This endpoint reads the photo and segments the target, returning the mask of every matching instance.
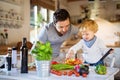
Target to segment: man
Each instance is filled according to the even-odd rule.
[[[58,9],[58,11],[57,9],[53,15],[53,21],[54,22],[50,23],[41,29],[38,37],[38,40],[44,43],[47,41],[49,41],[51,43],[53,50],[53,57],[57,57],[58,56],[60,52],[60,48],[62,44],[66,39],[71,38],[69,37],[78,33],[78,28],[73,26],[72,24],[71,26],[70,20],[70,16],[68,12],[64,9]]]

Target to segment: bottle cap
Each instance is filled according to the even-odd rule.
[[[26,37],[23,37],[23,39],[26,39]]]
[[[8,47],[8,52],[11,51],[12,51],[11,47]]]
[[[8,47],[8,56],[10,56],[12,52],[12,48],[10,47]]]
[[[16,50],[16,47],[13,47],[12,50]]]

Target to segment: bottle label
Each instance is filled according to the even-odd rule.
[[[13,65],[17,64],[17,54],[16,50],[12,50],[12,64],[15,64]]]
[[[22,51],[20,51],[20,57],[19,64],[19,68],[21,68],[21,66],[22,62],[21,64],[22,58]]]

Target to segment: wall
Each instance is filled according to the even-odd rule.
[[[116,41],[118,41],[119,40],[120,41],[118,37],[114,34],[117,32],[120,32],[120,22],[111,22],[104,19],[98,18],[95,19],[95,20],[97,23],[99,27],[99,29],[96,35],[102,39],[105,43],[107,45],[114,45]]]
[[[68,5],[66,0],[59,0],[60,6],[60,8],[68,9]],[[57,5],[56,4],[56,6],[57,6]]]
[[[82,11],[83,10],[79,7],[82,5],[86,6],[88,3],[88,1],[76,1],[74,2],[69,2],[68,4],[68,8],[70,12],[71,16],[80,16],[80,15]]]
[[[19,29],[13,28],[6,27],[8,28],[1,27],[0,29],[0,33],[2,33],[4,29],[7,29],[8,31],[8,44],[10,45],[14,45],[19,41],[21,41],[23,37],[26,37],[29,41],[29,34],[30,30],[29,29],[30,15],[30,0],[23,0],[23,3],[20,5],[16,5],[8,3],[4,3],[8,6],[6,6],[3,4],[0,5],[0,6],[5,8],[6,9],[13,9],[18,12],[21,13],[22,17],[23,15],[23,20],[21,21],[24,21],[20,24],[22,24],[22,27],[18,28]]]
[[[85,16],[83,12],[83,11],[80,6],[84,6],[82,5],[87,6],[91,9],[90,12],[92,13],[91,16],[94,15],[101,18],[108,20],[116,20],[116,15],[119,14],[120,16],[119,10],[120,12],[120,9],[116,9],[116,4],[118,4],[119,3],[120,5],[120,1],[118,0],[112,0],[98,1],[100,0],[90,1],[89,2],[86,0],[82,0],[84,1],[79,1],[69,2],[68,5],[68,9],[70,12],[71,16],[73,19],[74,21],[75,19],[74,23],[77,23],[76,19],[77,20],[83,18]],[[98,2],[97,5],[98,6],[94,5],[97,3],[96,2]]]

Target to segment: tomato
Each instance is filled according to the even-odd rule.
[[[78,77],[81,75],[78,73],[76,73],[75,76]]]
[[[67,75],[67,72],[65,71],[64,70],[63,75]]]
[[[68,76],[72,76],[73,72],[72,70],[68,72]]]
[[[57,72],[56,75],[61,76],[62,76],[62,73],[61,72]]]
[[[83,77],[87,77],[87,74],[85,73],[82,74]]]
[[[55,72],[53,71],[55,70],[50,70],[51,73]]]
[[[61,76],[62,74],[62,72],[55,70],[51,70],[50,72],[56,75]]]
[[[81,75],[75,70],[73,70],[74,73],[76,77],[79,77]]]

